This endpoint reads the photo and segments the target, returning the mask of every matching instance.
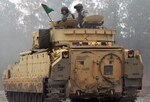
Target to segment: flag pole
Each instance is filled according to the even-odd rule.
[[[49,14],[50,12],[55,11],[53,9],[48,7],[47,5],[43,4],[41,4],[43,8],[47,14],[47,15],[50,20],[50,22],[52,22],[53,27],[54,25],[54,23],[51,18]]]
[[[51,22],[53,22],[49,14],[47,13],[48,16]]]
[[[54,23],[51,18],[49,14],[47,12],[48,18],[49,18],[51,23],[52,23],[53,29],[54,27]]]

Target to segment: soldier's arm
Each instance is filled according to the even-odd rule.
[[[82,13],[83,18],[84,17],[88,16],[88,11],[87,10],[83,10]]]

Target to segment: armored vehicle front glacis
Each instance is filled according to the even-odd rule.
[[[56,24],[53,22],[50,23],[50,29],[40,29],[39,32],[33,32],[33,46],[32,50],[26,52],[20,53],[20,59],[16,64],[11,65],[4,71],[3,78],[3,83],[7,98],[9,102],[55,102],[64,101],[69,98],[73,102],[77,102],[80,100],[91,100],[97,101],[105,99],[118,99],[119,101],[126,100],[134,100],[136,96],[138,90],[141,90],[142,86],[143,70],[143,65],[142,61],[141,56],[138,51],[126,49],[122,46],[114,45],[115,39],[114,41],[115,34],[115,30],[108,29],[103,27],[103,17],[98,15],[92,15],[94,16],[85,17],[83,23],[83,28],[78,28],[77,26],[78,24],[76,20],[72,19],[68,19],[67,21]]]

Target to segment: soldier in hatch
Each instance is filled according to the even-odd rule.
[[[65,21],[69,18],[74,19],[75,18],[73,14],[71,13],[67,7],[62,7],[61,10],[62,17],[62,21]]]
[[[87,16],[88,14],[88,12],[87,11],[83,9],[83,5],[82,4],[78,4],[73,7],[76,9],[76,10],[78,14],[77,21],[78,19],[79,25],[82,29],[82,26],[83,18]]]

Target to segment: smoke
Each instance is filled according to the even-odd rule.
[[[3,70],[8,66],[6,65],[16,62],[19,58],[19,53],[23,51],[25,51],[31,49],[31,32],[38,30],[40,28],[47,28],[48,26],[48,22],[49,20],[43,9],[39,4],[44,3],[48,5],[55,10],[55,11],[50,14],[51,18],[54,20],[59,20],[61,16],[60,11],[61,7],[65,5],[66,6],[68,6],[70,10],[74,13],[75,13],[73,6],[77,4],[78,3],[82,3],[85,9],[87,9],[90,15],[95,14],[99,14],[104,16],[105,18],[105,26],[109,28],[116,29],[118,34],[116,38],[117,44],[122,45],[123,45],[127,48],[131,49],[135,49],[139,50],[142,56],[145,69],[144,72],[144,85],[149,86],[150,86],[150,82],[147,81],[150,74],[149,72],[150,70],[149,66],[150,60],[150,39],[149,41],[150,35],[150,5],[149,7],[150,1],[148,0],[93,0],[72,0],[74,1],[68,0],[33,0],[35,1],[27,0],[0,0],[0,15],[1,13],[0,20],[1,20],[0,27],[0,73],[1,77],[2,75]]]

